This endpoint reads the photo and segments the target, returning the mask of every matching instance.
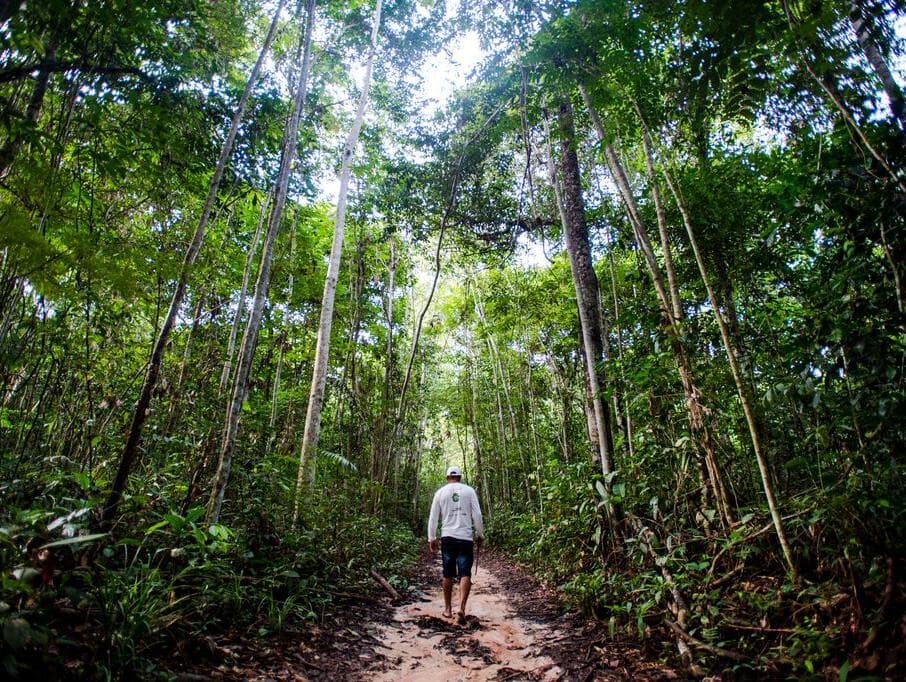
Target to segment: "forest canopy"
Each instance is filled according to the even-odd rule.
[[[906,120],[903,1],[897,0],[637,0],[320,0],[9,1],[0,5],[0,666],[13,679],[151,676],[167,670],[167,652],[232,628],[262,639],[312,626],[372,589],[375,572],[402,590],[421,550],[430,500],[448,465],[461,466],[485,510],[490,544],[555,588],[566,604],[690,675],[893,679],[904,674],[906,378]],[[463,83],[451,74],[456,61],[477,64]]]

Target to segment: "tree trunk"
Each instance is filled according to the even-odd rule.
[[[650,135],[639,107],[635,105],[636,112],[642,124],[642,138],[646,168],[651,186],[652,198],[655,206],[658,229],[667,280],[667,287],[670,295],[671,311],[674,320],[679,321],[684,318],[684,312],[677,282],[675,269],[666,222],[666,213],[655,170]],[[585,92],[583,94],[591,111],[590,102]]]
[[[400,429],[404,418],[407,406],[406,400],[414,362],[418,348],[424,321],[433,299],[441,272],[441,255],[446,229],[454,208],[460,183],[460,175],[465,158],[465,154],[472,142],[479,137],[502,109],[502,104],[493,112],[475,134],[466,142],[458,159],[452,180],[450,192],[440,225],[434,259],[434,276],[426,300],[417,317],[413,334],[413,338],[406,369],[404,373],[395,419],[393,433],[390,445],[391,449],[395,448]]]
[[[269,422],[268,451],[271,450],[276,439],[276,425],[278,409],[278,400],[281,381],[281,375],[287,344],[287,333],[284,327],[279,336],[279,349],[278,360],[273,383],[271,412]],[[294,217],[292,227],[290,249],[290,263],[295,264],[296,235],[299,217],[298,210]],[[289,298],[291,307],[294,291],[294,275],[291,269],[289,276]]]
[[[760,434],[757,427],[754,403],[742,374],[737,356],[730,338],[728,326],[719,309],[713,288],[710,282],[690,218],[681,194],[670,173],[664,167],[663,172],[666,181],[677,203],[703,283],[706,289],[719,330],[746,420],[766,499],[786,564],[791,575],[796,577],[796,569],[790,546],[786,537],[778,507],[776,501]]]
[[[311,62],[311,39],[314,22],[315,0],[307,0],[306,7],[307,21],[304,39],[300,40],[296,55],[296,64],[302,63],[295,94],[292,112],[286,126],[281,153],[281,162],[258,272],[252,308],[249,315],[241,345],[230,400],[227,409],[218,465],[208,505],[207,520],[212,523],[218,522],[230,474],[241,409],[248,391],[248,381],[270,280],[274,246],[281,222],[287,195],[290,172],[295,156],[299,122],[304,105]]]
[[[394,500],[398,493],[398,470],[399,456],[395,448],[391,447],[386,433],[387,419],[391,398],[393,369],[394,365],[393,323],[396,272],[398,263],[396,252],[395,238],[391,235],[389,246],[390,250],[388,267],[389,273],[388,289],[384,304],[385,320],[387,324],[387,340],[386,344],[381,406],[381,427],[379,432],[382,441],[383,459],[393,458],[394,472]]]
[[[580,324],[584,344],[585,367],[591,390],[598,435],[602,474],[608,475],[612,470],[613,444],[608,403],[602,397],[604,378],[598,367],[604,359],[603,346],[603,327],[597,278],[593,266],[581,186],[572,109],[571,105],[565,99],[560,101],[558,118],[560,133],[560,143],[559,176],[556,189],[572,276],[576,292]]]
[[[210,182],[207,196],[195,232],[185,255],[167,314],[153,347],[118,469],[111,491],[102,512],[101,526],[109,526],[112,522],[131,470],[137,457],[142,428],[147,416],[153,389],[156,384],[165,350],[169,337],[185,296],[189,276],[202,245],[209,218],[214,205],[222,177],[233,149],[235,138],[261,67],[275,35],[279,17],[286,0],[280,0],[264,42],[247,81],[233,117]]]
[[[340,177],[340,184],[332,245],[322,300],[311,387],[309,395],[304,432],[301,446],[292,523],[294,527],[298,519],[303,487],[307,483],[309,487],[314,483],[317,449],[320,431],[321,413],[326,382],[330,337],[336,288],[339,271],[345,227],[345,216],[352,159],[354,154],[368,101],[374,60],[377,52],[378,34],[381,16],[382,0],[376,0],[373,16],[369,55],[364,76],[355,120],[345,142]]]
[[[902,90],[894,78],[886,61],[873,35],[873,18],[869,10],[864,7],[861,0],[849,0],[850,21],[859,43],[867,60],[881,83],[889,102],[892,116],[902,131],[906,129],[906,104]]]
[[[613,246],[608,236],[608,254],[611,294],[613,302],[614,321],[616,330],[617,354],[620,370],[620,381],[622,386],[624,392],[628,383],[626,379],[623,349],[624,348],[620,307],[616,284],[615,267],[613,253]],[[625,428],[629,455],[634,461],[634,440],[632,416],[629,401],[623,401]]]
[[[630,222],[645,260],[651,280],[657,294],[662,314],[662,325],[669,341],[683,389],[690,428],[698,453],[698,463],[702,488],[702,508],[707,509],[712,501],[726,529],[732,522],[732,514],[729,507],[717,458],[713,427],[711,423],[711,411],[703,403],[686,350],[680,340],[682,336],[681,325],[684,315],[675,278],[669,279],[669,293],[639,209],[621,162],[612,145],[606,144],[605,151],[608,167],[621,195]],[[580,84],[579,88],[600,141],[604,143],[607,137],[603,122],[594,108],[586,88]],[[665,256],[665,262],[669,262],[672,271],[672,260],[662,204],[659,199],[655,202],[658,215],[660,236]],[[644,132],[643,140],[646,156],[646,167],[653,172],[653,160],[643,119],[638,111]],[[653,175],[650,180],[656,193],[656,179]],[[704,516],[706,528],[709,524]]]
[[[199,327],[206,296],[199,295],[193,314],[192,323],[187,338],[177,380],[170,394],[170,411],[167,429],[168,435],[172,433],[178,421],[182,396],[181,394],[191,357],[195,337]]]
[[[253,237],[248,247],[237,306],[228,340],[226,354],[218,388],[218,399],[223,395],[229,383],[238,331],[244,317],[248,287],[252,265],[259,241],[264,221],[268,214],[268,209],[271,204],[271,192],[268,192],[260,208],[258,220]]]

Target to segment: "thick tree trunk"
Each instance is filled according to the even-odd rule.
[[[355,120],[345,142],[340,177],[340,184],[332,245],[322,300],[312,380],[308,403],[298,471],[293,514],[293,526],[298,519],[303,488],[307,482],[310,487],[314,482],[321,416],[326,381],[330,339],[336,288],[340,265],[345,227],[345,216],[352,159],[354,154],[368,101],[373,67],[377,51],[378,35],[381,17],[382,0],[376,0],[373,16],[369,55],[364,76]]]
[[[231,395],[227,410],[220,451],[220,457],[208,506],[208,522],[215,523],[219,520],[223,501],[229,480],[241,409],[247,394],[249,376],[270,281],[274,246],[281,222],[287,195],[290,172],[295,156],[299,123],[305,100],[311,61],[311,39],[315,18],[315,0],[307,0],[306,7],[307,21],[304,40],[300,40],[296,56],[296,63],[302,62],[291,115],[288,120],[284,135],[281,153],[281,162],[260,261],[253,302],[241,344]]]
[[[276,32],[279,17],[287,0],[280,0],[264,42],[244,88],[219,155],[209,186],[208,193],[197,226],[185,255],[168,311],[154,344],[119,465],[109,496],[102,511],[101,526],[109,526],[112,522],[131,470],[137,457],[142,428],[147,416],[153,390],[156,384],[168,340],[184,299],[191,271],[202,245],[208,223],[228,161],[232,153],[235,139],[241,121],[245,113],[252,90]]]
[[[584,343],[585,367],[591,390],[594,405],[595,423],[598,434],[602,473],[609,474],[613,467],[612,457],[613,445],[608,402],[603,399],[604,380],[603,373],[599,371],[599,364],[604,360],[603,329],[597,277],[594,271],[581,186],[572,109],[568,101],[562,100],[559,107],[560,150],[558,188],[559,205],[572,276],[577,296],[580,324]]]

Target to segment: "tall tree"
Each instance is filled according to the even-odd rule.
[[[593,267],[576,146],[576,137],[571,104],[564,98],[558,104],[558,127],[560,138],[560,153],[558,162],[557,197],[577,300],[584,351],[585,368],[592,396],[602,473],[609,474],[613,469],[613,443],[609,403],[603,398],[606,382],[600,367],[605,359],[603,342],[604,330],[597,277]]]
[[[228,402],[218,464],[207,509],[207,517],[212,523],[219,520],[224,497],[229,480],[242,406],[247,396],[250,373],[270,281],[275,242],[283,217],[291,170],[296,157],[297,139],[300,119],[305,104],[311,61],[312,34],[315,20],[315,0],[307,0],[305,7],[306,21],[304,35],[300,35],[295,60],[297,71],[296,89],[291,113],[287,120],[281,151],[281,163],[276,181],[273,201],[268,220],[268,228],[264,239],[252,306],[247,321],[240,348],[230,397]],[[297,15],[301,19],[302,5],[300,0]]]
[[[314,481],[317,451],[321,422],[321,413],[325,391],[330,340],[334,311],[334,302],[341,259],[346,217],[346,209],[352,162],[369,99],[373,67],[377,51],[382,4],[382,0],[376,0],[373,14],[369,53],[362,82],[355,119],[349,131],[343,148],[339,190],[333,237],[322,299],[312,378],[306,414],[305,427],[301,446],[293,514],[293,526],[299,517],[302,488],[307,484],[312,485]]]
[[[128,435],[120,460],[119,466],[101,516],[103,526],[112,523],[120,500],[137,457],[142,428],[147,417],[153,391],[157,381],[169,337],[181,309],[188,285],[190,273],[200,251],[226,166],[233,151],[234,142],[249,101],[253,88],[277,30],[279,19],[286,0],[280,0],[276,9],[263,44],[249,76],[226,135],[210,182],[208,192],[194,234],[185,254],[168,310],[153,345],[138,400],[134,409]]]

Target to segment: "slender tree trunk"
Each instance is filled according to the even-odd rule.
[[[529,400],[527,417],[530,431],[532,448],[534,459],[534,482],[537,493],[541,525],[544,526],[544,503],[541,482],[544,477],[544,468],[541,455],[541,450],[534,417],[537,413],[537,403],[533,383],[533,375],[530,355],[527,350],[526,361],[526,393]]]
[[[399,456],[395,448],[392,448],[386,433],[387,419],[391,401],[392,382],[394,362],[394,350],[393,321],[396,271],[398,263],[396,253],[395,238],[391,236],[390,243],[389,266],[388,264],[389,276],[388,289],[384,304],[385,320],[387,324],[387,340],[386,344],[381,406],[381,427],[379,431],[382,443],[382,459],[393,458],[394,470],[394,500],[398,492],[398,470]]]
[[[466,152],[470,146],[483,132],[501,110],[502,104],[488,118],[477,132],[466,142],[458,159],[452,180],[450,192],[440,224],[437,243],[434,258],[434,276],[426,300],[417,317],[406,370],[404,374],[395,418],[393,434],[390,447],[395,448],[407,407],[407,393],[411,378],[412,370],[418,347],[425,317],[430,308],[441,272],[441,260],[442,248],[446,229],[455,205],[460,182],[460,176]]]
[[[515,439],[518,432],[508,384],[505,375],[498,348],[495,340],[486,320],[477,282],[473,281],[471,286],[477,314],[486,337],[489,354],[493,365],[493,370],[499,378],[507,411],[508,422],[511,437]]]
[[[241,121],[245,113],[252,90],[277,29],[278,21],[286,0],[280,0],[261,50],[247,81],[233,117],[210,182],[208,192],[197,226],[185,255],[168,311],[153,347],[120,462],[110,493],[102,512],[101,526],[109,526],[112,522],[131,470],[137,457],[142,428],[147,416],[153,390],[156,384],[168,340],[184,299],[191,271],[202,245],[209,218],[212,211],[226,166],[232,153],[235,139]]]
[[[339,191],[333,239],[322,301],[312,380],[307,409],[304,434],[301,446],[292,523],[294,527],[298,519],[303,488],[307,482],[310,487],[314,482],[317,451],[320,429],[321,413],[326,382],[330,337],[336,288],[340,265],[345,225],[345,216],[352,161],[368,102],[373,66],[377,52],[378,34],[381,16],[382,0],[376,0],[373,16],[369,55],[364,76],[355,120],[344,145]]]
[[[680,296],[669,237],[667,232],[666,213],[657,179],[653,158],[652,146],[649,132],[638,105],[634,103],[635,109],[640,121],[643,121],[642,130],[642,138],[646,168],[651,186],[652,198],[655,206],[658,229],[667,280],[667,288],[670,295],[672,318],[677,321],[684,319],[684,312]],[[590,105],[590,101],[587,97],[587,93],[583,93],[586,103]]]
[[[613,245],[608,235],[608,259],[610,275],[611,296],[613,301],[614,320],[616,329],[617,354],[620,370],[620,379],[624,391],[628,383],[626,379],[623,349],[624,348],[620,307],[617,291],[614,259],[613,254]],[[624,401],[623,406],[625,413],[625,428],[629,455],[634,461],[634,447],[633,424],[629,401]]]
[[[177,380],[171,392],[170,412],[167,432],[172,433],[179,418],[180,406],[182,399],[182,390],[190,361],[194,342],[199,327],[206,296],[199,296],[193,314],[192,323],[187,338]]]
[[[750,394],[748,386],[744,380],[736,352],[731,342],[728,326],[722,315],[701,254],[693,226],[681,194],[670,173],[664,167],[663,172],[666,181],[677,203],[701,277],[707,292],[721,336],[747,424],[765,495],[776,533],[786,563],[791,576],[796,577],[796,569],[791,549],[786,536],[775,497],[761,437],[757,427],[754,402]]]
[[[273,383],[271,413],[269,423],[268,451],[271,450],[276,439],[276,424],[278,409],[278,402],[281,380],[281,375],[287,344],[287,332],[284,327],[279,336],[279,349],[278,360]],[[290,250],[290,263],[295,264],[296,234],[300,212],[296,211],[292,226]],[[294,290],[294,275],[291,269],[289,276],[289,299],[292,305]]]
[[[684,316],[675,277],[668,279],[669,291],[658,263],[644,222],[620,160],[612,145],[606,144],[605,151],[608,167],[621,195],[628,216],[646,263],[648,271],[659,301],[662,315],[662,325],[669,340],[683,389],[690,427],[698,452],[698,464],[702,490],[702,508],[707,510],[712,500],[724,527],[729,527],[732,517],[718,464],[710,410],[703,403],[686,350],[680,340],[682,334],[680,326]],[[600,142],[605,143],[607,136],[603,122],[593,106],[586,88],[580,84],[579,88]],[[665,260],[673,271],[671,251],[665,223],[663,206],[658,197],[656,201],[660,234]],[[653,172],[653,161],[646,128],[639,112],[643,126],[643,143],[646,154],[646,167]],[[657,195],[656,179],[653,175],[650,180]],[[704,516],[706,529],[709,522]]]
[[[291,115],[288,120],[283,140],[280,166],[257,278],[253,303],[248,319],[240,348],[230,401],[227,409],[218,465],[208,505],[208,521],[214,523],[219,520],[223,501],[229,480],[241,409],[248,391],[248,381],[270,280],[274,246],[283,216],[291,168],[295,158],[299,121],[304,107],[311,61],[311,40],[315,17],[315,0],[307,0],[306,5],[307,20],[304,39],[300,40],[296,55],[296,65],[302,62]]]
[[[247,251],[237,306],[227,344],[227,348],[218,388],[218,400],[223,394],[229,384],[237,337],[239,328],[245,315],[246,302],[249,282],[253,262],[257,249],[264,221],[268,214],[268,209],[271,204],[271,194],[269,191],[260,208],[258,220],[254,234]]]
[[[863,4],[862,0],[849,0],[850,21],[856,36],[866,58],[882,85],[889,102],[892,116],[902,130],[906,130],[906,104],[902,90],[896,81],[873,35],[873,18],[870,11]]]
[[[486,513],[491,514],[491,503],[488,491],[486,464],[483,457],[478,419],[477,402],[477,357],[470,354],[468,356],[469,364],[467,368],[469,387],[467,402],[467,417],[472,433],[476,479],[479,489],[479,494],[483,496]]]
[[[898,187],[901,192],[906,192],[906,182],[899,171],[877,147],[871,141],[851,111],[840,92],[833,74],[828,69],[820,74],[812,62],[809,47],[800,45],[803,65],[808,73],[838,111],[851,132],[868,152],[881,165]],[[794,35],[798,32],[802,22],[795,18],[789,6],[788,0],[781,0],[782,5],[790,28]],[[794,38],[796,43],[802,42]]]
[[[729,528],[734,520],[721,469],[718,464],[715,434],[717,428],[714,423],[713,412],[705,405],[693,373],[686,349],[679,338],[673,337],[671,342],[686,400],[687,411],[693,435],[703,457],[705,467],[701,472],[702,476],[710,485],[710,491],[724,528]],[[658,226],[674,319],[678,333],[686,317],[678,289],[669,237],[666,228],[666,214],[657,181],[652,144],[648,128],[640,109],[636,103],[635,107],[642,129],[642,138],[647,170],[657,213]]]

